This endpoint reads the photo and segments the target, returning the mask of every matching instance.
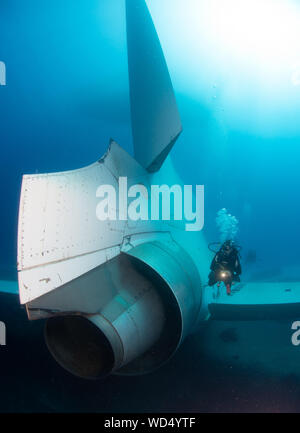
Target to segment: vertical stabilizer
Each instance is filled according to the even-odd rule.
[[[144,0],[126,0],[127,36],[130,91],[132,128],[135,157],[138,162],[151,173],[159,170],[182,130],[181,123],[173,88],[168,69],[156,30]]]

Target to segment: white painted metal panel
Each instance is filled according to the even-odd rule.
[[[48,293],[59,287],[64,285],[106,262],[116,256],[120,253],[120,247],[117,246],[89,254],[73,258],[28,269],[26,269],[19,273],[19,285],[20,301],[22,304],[27,303]]]
[[[89,167],[77,171],[45,175],[29,176],[24,177],[22,188],[22,206],[19,224],[19,252],[18,269],[21,270],[67,259],[120,244],[122,238],[121,233],[125,226],[112,221],[99,221],[96,217],[97,198],[95,193],[100,184],[109,184],[117,186],[115,179],[103,164],[97,163]]]

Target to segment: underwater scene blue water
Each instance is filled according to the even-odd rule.
[[[170,154],[173,164],[185,184],[205,185],[205,223],[203,232],[208,243],[220,241],[216,223],[217,212],[224,207],[238,219],[237,241],[241,246],[242,282],[300,282],[299,244],[300,186],[300,59],[299,44],[300,2],[295,0],[252,2],[244,0],[242,10],[236,1],[182,0],[148,0],[147,4],[157,29],[169,68],[183,125],[183,132]],[[0,121],[1,169],[0,280],[16,280],[17,231],[19,197],[22,174],[56,172],[79,168],[94,162],[106,152],[111,137],[132,154],[124,0],[57,1],[47,3],[36,0],[0,0],[0,60],[6,64],[6,86],[0,86]],[[57,366],[45,347],[42,323],[29,322],[15,295],[2,292],[0,296],[0,319],[7,325],[7,347],[0,347],[1,382],[0,412],[130,412],[165,411],[234,412],[245,411],[298,412],[300,408],[300,349],[291,344],[291,320],[255,322],[216,321],[204,326],[199,334],[190,336],[168,364],[150,375],[130,378],[111,376],[103,382],[89,382],[73,377]]]

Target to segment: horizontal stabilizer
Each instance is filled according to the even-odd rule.
[[[16,281],[11,280],[5,281],[7,280],[0,280],[0,293],[3,292],[5,293],[18,294],[18,282]]]
[[[231,296],[227,296],[225,287],[220,287],[221,295],[213,299],[208,304],[211,319],[222,320],[270,320],[300,317],[300,282],[276,283],[241,283],[233,286]]]

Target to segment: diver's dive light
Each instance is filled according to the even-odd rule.
[[[220,274],[220,280],[222,281],[226,281],[232,278],[232,273],[228,270],[223,270],[225,271],[221,271]]]

